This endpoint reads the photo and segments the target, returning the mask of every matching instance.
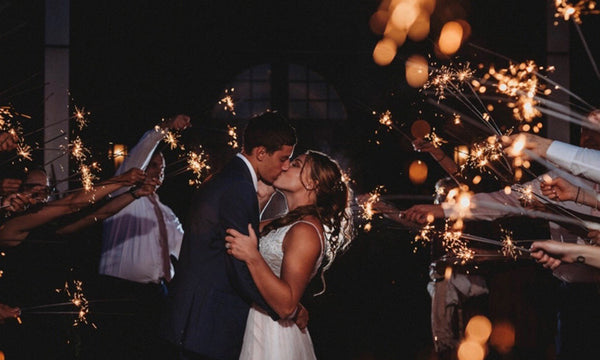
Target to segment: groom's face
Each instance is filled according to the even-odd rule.
[[[284,145],[279,149],[270,154],[266,152],[262,154],[259,170],[260,179],[269,184],[272,184],[281,173],[289,168],[290,164],[290,158],[293,152],[294,146]]]

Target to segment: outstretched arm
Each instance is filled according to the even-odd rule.
[[[267,303],[273,308],[281,318],[288,318],[296,312],[300,299],[310,279],[311,273],[315,265],[321,250],[320,238],[313,226],[305,223],[298,223],[290,228],[283,241],[283,259],[280,278],[275,275],[256,248],[257,238],[251,226],[248,227],[251,236],[246,236],[233,229],[228,229],[228,235],[226,239],[228,246],[228,253],[245,262],[257,287]]]
[[[421,152],[428,152],[449,175],[453,176],[459,171],[459,167],[452,158],[448,157],[442,149],[434,146],[431,142],[427,141],[422,138],[419,138],[413,141],[413,147],[416,151]]]
[[[11,219],[0,227],[0,246],[15,246],[25,239],[31,230],[64,215],[78,211],[96,200],[104,197],[123,186],[130,186],[135,184],[144,180],[145,176],[141,170],[137,169],[131,169],[130,171],[100,183],[94,187],[91,191],[81,190],[65,197],[47,204],[43,208],[38,211],[22,215]]]
[[[127,192],[120,195],[112,199],[107,203],[92,213],[78,220],[59,229],[56,233],[60,235],[63,235],[75,233],[97,222],[101,222],[107,218],[112,216],[120,211],[135,200],[141,197],[150,195],[155,192],[156,187],[158,184],[158,179],[147,179],[142,186],[138,188],[132,188]]]
[[[596,246],[571,243],[565,243],[552,240],[534,242],[531,247],[531,256],[544,266],[553,270],[559,266],[563,262],[568,263],[581,262],[600,269],[600,247]]]

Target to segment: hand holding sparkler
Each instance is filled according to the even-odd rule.
[[[544,180],[540,182],[540,187],[542,194],[550,199],[557,201],[573,201],[578,202],[582,201],[585,196],[581,187],[576,186],[570,183],[562,178],[559,177],[554,179],[550,179],[547,181]]]
[[[14,150],[17,146],[19,141],[18,137],[15,133],[7,132],[4,132],[0,133],[0,151],[9,151]]]
[[[445,217],[443,209],[441,205],[422,204],[418,204],[413,206],[402,213],[402,218],[406,219],[406,220],[421,224],[431,223],[437,218],[443,218]]]
[[[0,324],[2,324],[8,319],[12,319],[12,318],[16,319],[20,316],[21,312],[21,310],[17,307],[11,307],[7,305],[3,304],[0,303]]]
[[[2,201],[0,209],[11,212],[16,213],[24,211],[30,206],[28,205],[34,204],[36,201],[29,196],[21,193],[13,193],[2,199]]]
[[[190,121],[190,117],[188,115],[180,114],[179,114],[174,117],[170,118],[166,121],[160,124],[160,127],[164,129],[169,129],[177,131],[185,130],[187,128],[192,126]]]
[[[600,247],[571,243],[567,243],[550,240],[545,241],[537,241],[531,244],[531,257],[546,268],[553,270],[563,263],[587,263],[592,266],[596,267],[600,267]]]
[[[117,176],[114,178],[115,182],[121,183],[125,186],[132,186],[142,182],[146,179],[146,175],[144,171],[136,168],[132,168],[122,174]]]
[[[505,151],[509,156],[516,157],[520,157],[524,160],[532,160],[533,156],[527,153],[530,152],[539,157],[545,157],[547,150],[554,140],[527,133],[521,133],[502,138],[502,142],[505,147]]]

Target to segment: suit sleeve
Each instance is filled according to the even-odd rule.
[[[229,191],[224,194],[224,198],[222,203],[220,216],[223,222],[223,231],[231,227],[244,234],[248,235],[248,223],[251,223],[258,235],[258,202],[255,191],[251,184],[242,183],[244,184],[234,184]],[[225,251],[225,242],[223,236],[221,245],[223,249],[228,277],[232,285],[246,301],[255,303],[269,314],[273,320],[278,320],[279,317],[266,302],[258,290],[245,263],[229,255]]]

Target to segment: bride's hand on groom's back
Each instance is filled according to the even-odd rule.
[[[243,234],[236,230],[231,228],[226,230],[225,245],[227,253],[242,261],[247,263],[261,257],[257,245],[257,237],[250,223],[248,225],[248,229],[249,235]]]

